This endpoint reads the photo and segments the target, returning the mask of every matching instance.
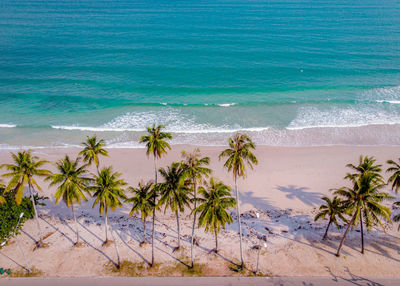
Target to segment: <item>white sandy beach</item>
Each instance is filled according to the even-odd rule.
[[[260,269],[263,274],[278,276],[310,276],[353,275],[383,277],[397,277],[400,264],[400,234],[397,230],[397,225],[387,225],[385,234],[380,228],[373,229],[366,236],[366,254],[360,254],[360,233],[355,230],[348,236],[340,259],[334,255],[343,229],[338,230],[332,225],[328,240],[320,241],[326,226],[326,221],[314,222],[313,218],[323,196],[330,194],[330,189],[343,186],[347,163],[357,163],[360,154],[374,156],[382,165],[386,160],[400,157],[400,147],[377,146],[373,147],[342,146],[328,147],[268,147],[258,146],[256,153],[260,163],[254,171],[249,171],[246,181],[238,181],[243,217],[244,247],[245,263],[250,270],[255,268],[257,253],[252,247],[258,244],[257,233],[268,235],[267,248],[262,250]],[[73,247],[76,236],[71,211],[62,202],[55,206],[54,191],[42,183],[44,195],[50,198],[43,207],[39,207],[40,221],[48,247],[34,250],[34,240],[39,238],[34,220],[26,222],[20,235],[0,251],[0,266],[17,270],[24,262],[15,240],[20,242],[31,265],[43,272],[44,276],[94,276],[111,275],[104,266],[111,261],[117,261],[114,246],[103,247],[104,233],[104,222],[97,209],[92,209],[92,199],[76,208],[80,226],[80,232],[87,245],[82,247]],[[209,274],[214,276],[235,275],[228,267],[232,261],[239,262],[239,240],[236,221],[219,235],[220,255],[209,252],[214,248],[214,237],[200,229],[195,231],[201,245],[195,247],[195,262],[207,265]],[[183,251],[172,252],[177,243],[175,217],[169,213],[158,212],[155,261],[162,264],[187,263],[190,252],[191,219],[189,211],[182,215],[181,233],[183,237]],[[129,205],[109,213],[123,261],[149,262],[151,258],[151,245],[139,246],[142,236],[143,227],[138,215],[129,218]],[[102,166],[113,165],[115,170],[121,172],[128,183],[134,186],[142,179],[147,180],[154,178],[153,162],[146,157],[144,149],[109,149],[110,158],[101,159]],[[217,159],[222,147],[201,147],[202,155],[211,157],[211,167],[214,171],[214,176],[233,186],[232,176],[225,171]],[[34,154],[51,161],[59,160],[66,153],[73,155],[78,153],[78,149],[38,149]],[[184,150],[191,151],[194,146],[175,146],[160,163],[160,168],[180,158],[180,152]],[[10,150],[1,150],[0,163],[10,162]],[[151,222],[147,222],[148,239],[151,233]],[[255,212],[261,213],[260,219],[255,218]]]

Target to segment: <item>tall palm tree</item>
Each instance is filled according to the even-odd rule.
[[[201,158],[200,148],[196,148],[192,153],[188,153],[184,151],[182,153],[183,161],[181,162],[183,170],[186,172],[192,188],[194,201],[194,209],[198,208],[197,207],[197,186],[200,184],[204,177],[208,177],[211,173],[211,169],[204,167],[210,164],[210,157],[205,157]],[[193,219],[191,241],[191,266],[193,269],[194,263],[193,254],[194,236],[196,220],[197,213],[195,211]]]
[[[171,148],[169,144],[166,140],[172,139],[172,134],[161,131],[166,127],[162,125],[156,126],[154,123],[152,127],[147,127],[147,135],[140,137],[140,143],[146,143],[146,153],[148,157],[151,155],[153,156],[155,177],[155,187],[157,184],[157,160],[167,153],[167,150]],[[154,247],[155,225],[155,221],[156,209],[154,206],[153,210],[152,239],[152,260],[151,265],[154,266]],[[157,190],[156,186],[153,193],[153,202],[155,206],[156,204]]]
[[[160,184],[160,195],[161,195],[159,205],[165,205],[165,212],[168,207],[175,213],[177,222],[178,241],[178,245],[176,250],[180,248],[180,231],[179,216],[179,212],[184,212],[184,207],[189,205],[190,200],[188,196],[189,190],[187,187],[187,174],[179,163],[171,163],[173,164],[165,169],[161,168],[158,170],[166,182]]]
[[[79,166],[80,157],[78,157],[75,161],[71,161],[68,155],[65,155],[64,159],[59,160],[56,164],[57,169],[59,173],[52,174],[45,179],[50,182],[50,186],[57,186],[57,190],[55,194],[56,204],[62,199],[68,208],[71,207],[72,212],[75,224],[77,237],[76,246],[79,242],[79,229],[76,217],[74,210],[74,204],[81,204],[81,200],[88,201],[84,193],[87,192],[88,186],[92,180],[88,176],[86,165]]]
[[[146,220],[153,210],[154,204],[152,198],[152,193],[153,183],[151,181],[145,184],[140,182],[136,188],[129,187],[128,190],[134,193],[134,196],[125,200],[125,203],[133,203],[132,210],[131,208],[130,214],[131,216],[135,213],[140,211],[142,222],[143,220],[144,231],[142,244],[146,242]]]
[[[388,160],[387,163],[391,166],[385,172],[392,173],[388,180],[388,184],[392,183],[391,189],[395,191],[396,195],[397,194],[400,188],[400,164],[392,160]],[[398,222],[400,221],[400,214],[397,215],[393,217],[393,221]],[[393,204],[396,206],[400,206],[400,201],[398,201]],[[400,229],[400,224],[398,227],[399,231]],[[399,160],[400,162],[400,157]]]
[[[333,222],[339,229],[338,218],[345,222],[347,222],[347,221],[343,215],[345,210],[343,204],[343,203],[339,197],[335,196],[332,200],[327,197],[323,197],[322,199],[327,203],[320,206],[319,211],[313,220],[317,221],[317,220],[325,218],[327,216],[329,217],[329,221],[325,232],[323,238],[324,241],[327,237],[330,226]]]
[[[120,179],[121,173],[113,172],[112,167],[103,167],[94,179],[94,184],[87,189],[91,190],[94,194],[92,196],[96,198],[93,204],[93,208],[99,203],[99,212],[101,216],[104,212],[105,222],[105,230],[106,238],[104,244],[108,244],[108,211],[110,208],[113,212],[118,207],[122,207],[121,199],[125,200],[126,198],[123,187],[127,184],[121,177]],[[120,266],[120,257],[116,240],[114,242],[116,249],[118,260],[117,268],[121,267]]]
[[[78,154],[83,156],[83,160],[89,164],[87,165],[91,165],[94,161],[97,171],[98,174],[99,172],[99,164],[100,166],[99,157],[100,155],[109,157],[108,153],[109,152],[102,147],[105,147],[105,143],[103,139],[97,141],[97,138],[95,134],[94,136],[90,137],[88,136],[86,141],[81,143],[81,145],[85,148]]]
[[[343,198],[343,205],[349,215],[351,215],[351,219],[339,245],[336,256],[340,256],[340,250],[351,226],[356,226],[360,222],[361,230],[361,240],[362,246],[361,253],[364,253],[363,221],[365,221],[367,228],[371,228],[375,224],[379,224],[385,230],[380,218],[383,218],[390,221],[390,209],[381,204],[384,201],[392,198],[388,193],[380,191],[385,185],[380,174],[378,173],[368,171],[363,173],[363,175],[358,176],[346,176],[353,183],[353,188],[344,187],[335,191],[335,194]]]
[[[243,255],[242,244],[242,234],[240,214],[240,203],[237,179],[241,176],[244,180],[246,176],[246,163],[252,170],[254,165],[258,164],[258,160],[251,150],[255,150],[255,144],[251,139],[251,138],[244,134],[236,133],[233,138],[229,138],[229,148],[225,150],[219,155],[219,159],[227,157],[227,159],[223,166],[229,170],[227,171],[232,172],[235,184],[236,194],[238,223],[239,229],[240,243],[241,269],[244,265]]]
[[[25,187],[28,186],[30,196],[34,210],[35,218],[39,232],[39,241],[37,244],[39,247],[43,245],[43,238],[41,230],[33,192],[34,190],[34,186],[41,191],[40,187],[34,177],[45,177],[51,174],[51,172],[41,168],[49,161],[41,160],[36,156],[32,156],[32,150],[18,152],[18,154],[12,153],[12,158],[15,164],[4,164],[0,166],[0,168],[4,168],[10,172],[3,174],[3,177],[11,178],[4,192],[12,192],[18,205],[21,203]]]
[[[236,200],[231,195],[230,188],[214,178],[211,178],[209,184],[205,183],[205,186],[199,188],[199,193],[201,197],[198,200],[200,204],[194,211],[196,213],[200,213],[199,220],[199,226],[204,226],[206,232],[214,233],[216,246],[214,251],[218,253],[218,234],[220,231],[221,227],[225,229],[226,223],[230,224],[234,221],[227,210],[234,207],[236,204]]]
[[[108,241],[108,211],[110,208],[113,212],[118,207],[122,207],[121,199],[126,199],[123,187],[127,184],[123,179],[120,179],[121,173],[113,172],[112,167],[105,167],[100,170],[100,172],[94,179],[94,184],[87,189],[93,192],[93,197],[96,198],[93,204],[93,208],[99,203],[99,212],[102,216],[104,212],[105,222],[105,232],[106,236],[105,243],[109,242]]]

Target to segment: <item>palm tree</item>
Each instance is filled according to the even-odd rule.
[[[140,138],[140,143],[146,143],[146,152],[147,156],[153,155],[154,166],[155,178],[155,186],[157,186],[157,159],[161,158],[161,156],[167,153],[167,149],[171,149],[170,145],[166,140],[172,139],[172,134],[160,131],[165,128],[162,124],[157,126],[154,123],[152,127],[147,127],[147,131],[148,135],[142,136]],[[152,260],[151,265],[154,266],[154,247],[155,225],[155,221],[156,209],[154,206],[153,210],[152,243]],[[154,188],[153,196],[153,204],[156,205],[155,201],[157,196],[157,188]]]
[[[71,208],[76,228],[77,239],[76,244],[77,246],[79,243],[79,230],[77,221],[76,216],[74,210],[74,204],[80,204],[81,200],[88,201],[84,193],[86,192],[89,184],[91,180],[87,175],[86,165],[79,166],[80,157],[78,157],[75,161],[71,161],[68,155],[66,155],[65,158],[57,162],[56,165],[58,173],[52,174],[45,179],[51,181],[49,186],[57,186],[57,192],[55,193],[56,203],[57,205],[61,198],[69,209],[70,206]]]
[[[343,214],[345,210],[343,206],[343,204],[340,198],[335,196],[331,201],[331,199],[327,197],[323,197],[322,199],[327,203],[322,205],[321,205],[319,209],[321,211],[315,216],[314,221],[325,218],[327,216],[329,217],[329,221],[325,232],[323,238],[324,241],[327,237],[330,225],[333,223],[339,228],[338,220],[337,217],[339,217],[342,221],[346,222],[348,221],[344,218]]]
[[[102,139],[98,141],[96,135],[95,135],[91,137],[88,136],[86,142],[82,142],[81,145],[85,147],[84,148],[83,150],[79,152],[79,155],[82,155],[83,157],[84,162],[87,162],[89,166],[90,165],[94,162],[97,170],[97,173],[99,173],[99,155],[106,156],[108,157],[108,151],[104,149],[105,145],[104,140]]]
[[[231,195],[230,188],[214,178],[211,178],[209,184],[205,183],[205,186],[199,188],[199,193],[201,197],[198,200],[200,204],[194,211],[194,213],[200,213],[199,220],[199,226],[204,226],[206,232],[214,233],[216,246],[215,251],[217,254],[218,250],[218,234],[220,231],[221,227],[225,229],[226,223],[230,224],[234,221],[227,210],[234,207],[236,204],[236,200]]]
[[[247,135],[236,133],[233,138],[229,138],[229,148],[223,151],[219,156],[220,161],[223,157],[227,157],[227,159],[223,166],[229,170],[227,171],[232,172],[234,178],[236,193],[238,223],[239,227],[240,245],[241,269],[244,265],[242,246],[242,235],[240,215],[240,203],[238,187],[237,182],[238,177],[245,179],[246,175],[246,163],[252,170],[254,165],[258,164],[258,161],[256,157],[252,152],[252,150],[255,150],[255,145],[252,141]]]
[[[197,207],[197,187],[201,182],[204,177],[208,177],[211,173],[211,169],[203,166],[209,165],[210,161],[210,157],[205,157],[201,158],[200,148],[196,148],[192,153],[187,153],[184,151],[182,152],[182,156],[184,160],[181,162],[183,170],[186,172],[193,190],[194,205],[194,209],[198,208]],[[197,213],[194,213],[192,228],[191,243],[191,266],[193,269],[194,263],[193,254],[194,236],[196,219]]]
[[[165,212],[168,207],[175,213],[177,222],[178,241],[178,245],[176,250],[180,248],[180,231],[179,216],[179,212],[184,212],[184,207],[189,205],[190,200],[188,196],[189,189],[187,187],[187,174],[184,170],[179,163],[172,163],[172,165],[166,169],[160,168],[159,171],[165,181],[164,183],[160,183],[160,195],[161,195],[159,205],[165,205]]]
[[[128,190],[134,193],[134,196],[125,200],[125,203],[133,203],[132,210],[131,208],[130,214],[131,216],[135,213],[140,211],[142,222],[143,220],[144,231],[142,244],[146,242],[146,218],[150,215],[152,211],[154,206],[152,198],[152,192],[153,184],[151,181],[145,184],[141,182],[139,183],[137,188],[128,187]]]
[[[380,174],[378,173],[365,171],[363,175],[358,176],[346,176],[353,183],[353,188],[344,187],[335,191],[335,195],[337,195],[344,198],[343,205],[347,213],[352,217],[349,223],[338,248],[336,256],[340,256],[340,250],[351,226],[356,226],[360,221],[361,231],[361,240],[362,246],[361,253],[364,253],[363,221],[365,221],[367,228],[371,228],[375,224],[380,224],[384,231],[385,229],[380,219],[381,217],[389,221],[390,221],[390,209],[381,204],[383,201],[392,198],[388,193],[380,191],[385,185]]]
[[[5,190],[5,192],[13,191],[12,192],[18,205],[21,203],[23,197],[24,189],[27,185],[29,190],[30,196],[34,210],[36,223],[39,231],[39,236],[40,238],[37,244],[38,248],[43,245],[43,238],[38,217],[34,195],[33,196],[34,186],[39,190],[41,189],[34,177],[45,177],[51,174],[51,172],[45,169],[40,168],[49,161],[41,160],[36,156],[32,156],[32,150],[27,151],[21,151],[16,154],[12,152],[12,158],[15,164],[4,164],[0,166],[0,168],[7,168],[8,173],[3,174],[3,177],[11,178]]]
[[[104,212],[105,224],[105,230],[106,238],[104,243],[106,244],[108,241],[108,211],[110,208],[113,212],[118,207],[122,207],[121,199],[126,199],[123,188],[127,183],[122,179],[120,179],[121,173],[113,172],[112,167],[105,167],[100,170],[100,172],[94,179],[94,184],[88,188],[88,189],[94,193],[92,196],[96,198],[93,204],[93,208],[99,203],[99,212],[102,216]]]
[[[399,188],[400,190],[400,164],[399,164],[392,160],[388,160],[386,164],[392,165],[385,171],[391,173],[392,173],[388,180],[388,184],[392,182],[392,191],[393,189],[397,195]],[[400,221],[400,214],[397,215],[393,217],[393,221],[398,222]],[[400,206],[400,201],[398,201],[393,204],[396,206]],[[400,230],[400,224],[397,229]],[[400,162],[400,157],[399,160]]]
[[[88,188],[90,190],[94,192],[93,197],[96,198],[93,204],[93,208],[99,203],[99,212],[101,216],[104,212],[105,222],[105,230],[106,238],[104,244],[105,246],[108,242],[108,211],[110,208],[114,212],[117,207],[122,207],[121,199],[126,199],[123,187],[127,184],[123,179],[120,179],[121,173],[113,172],[112,167],[103,167],[94,179],[94,184]],[[120,257],[116,241],[114,240],[116,250],[118,259],[117,268],[121,267],[120,266]],[[111,236],[113,231],[111,227]]]
[[[1,179],[0,182],[0,205],[4,204],[5,202],[6,204],[6,198],[4,196],[4,192],[6,187],[3,181]]]

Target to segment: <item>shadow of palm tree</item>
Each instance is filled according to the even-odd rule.
[[[350,271],[348,267],[346,267],[344,271],[348,273],[350,277],[349,278],[342,276],[337,275],[333,273],[330,267],[325,267],[327,271],[331,276],[333,281],[342,284],[344,281],[355,285],[364,286],[383,286],[383,284],[381,284],[370,279],[360,276],[354,274]]]
[[[286,197],[293,200],[294,199],[298,199],[304,203],[305,204],[311,206],[313,206],[321,204],[321,194],[316,192],[311,192],[305,191],[309,189],[310,188],[304,187],[298,187],[294,185],[290,185],[286,186],[277,186],[276,189],[282,192],[286,193]]]
[[[101,254],[106,258],[116,267],[118,267],[118,264],[112,260],[109,256],[102,251],[95,247],[86,240],[81,236],[80,235],[81,240],[87,245]],[[60,218],[60,221],[67,227],[76,235],[76,231],[63,219]],[[74,243],[75,245],[75,242]]]
[[[13,259],[7,255],[2,252],[0,252],[1,256],[2,255],[17,265],[22,268],[26,270],[27,270],[26,267],[25,267],[17,262]]]

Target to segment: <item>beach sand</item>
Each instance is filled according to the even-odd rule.
[[[258,146],[256,152],[259,162],[254,171],[249,170],[245,181],[239,180],[241,207],[243,213],[244,257],[247,269],[255,269],[257,250],[253,248],[258,244],[257,234],[267,235],[267,247],[261,249],[260,270],[264,275],[285,276],[323,276],[338,275],[397,276],[400,263],[400,234],[397,230],[397,225],[386,225],[386,233],[376,227],[366,234],[366,251],[363,256],[360,252],[360,233],[356,229],[350,232],[339,258],[334,255],[344,229],[337,230],[333,225],[326,241],[321,240],[327,221],[314,222],[313,218],[320,204],[322,196],[331,194],[330,189],[341,187],[346,183],[343,179],[347,171],[346,163],[357,163],[360,154],[374,156],[381,165],[387,160],[400,157],[400,147],[379,146],[369,147],[347,146],[317,147],[272,147]],[[34,220],[26,222],[19,236],[10,240],[9,245],[0,250],[0,266],[17,270],[25,263],[16,242],[20,243],[30,264],[47,276],[90,276],[117,275],[110,270],[112,261],[117,262],[114,246],[101,246],[104,239],[104,218],[99,216],[98,208],[92,209],[93,198],[75,208],[79,221],[80,234],[87,245],[80,247],[73,247],[76,237],[71,211],[62,202],[55,206],[54,189],[47,188],[47,183],[40,182],[43,187],[42,195],[50,197],[45,206],[39,206],[40,221],[48,247],[34,250],[34,240],[39,237]],[[194,248],[195,262],[205,266],[207,276],[240,275],[229,269],[233,262],[239,262],[239,241],[235,211],[231,210],[235,221],[219,234],[220,251],[218,255],[210,251],[214,248],[214,237],[200,229],[195,230],[200,245]],[[177,244],[176,221],[172,213],[161,211],[157,212],[155,261],[165,266],[190,262],[190,238],[192,221],[189,211],[181,215],[181,230],[183,249],[176,252],[172,251]],[[109,214],[122,259],[136,263],[151,262],[151,244],[140,245],[143,235],[143,226],[139,215],[129,216],[129,205]],[[101,158],[101,166],[113,165],[115,171],[121,172],[128,183],[134,187],[141,180],[150,180],[154,177],[153,161],[147,158],[144,149],[109,149],[110,158]],[[202,154],[211,158],[211,167],[214,171],[213,175],[232,187],[233,183],[232,175],[223,168],[223,163],[217,160],[222,147],[201,147]],[[79,149],[37,149],[34,154],[50,161],[61,159],[66,153],[74,157]],[[192,151],[194,146],[177,145],[159,163],[160,168],[180,159],[181,150]],[[0,163],[10,162],[10,150],[0,150]],[[147,223],[148,242],[151,234],[150,217]],[[179,271],[175,270],[165,275],[180,275]],[[256,219],[255,212],[260,212],[260,218]]]

